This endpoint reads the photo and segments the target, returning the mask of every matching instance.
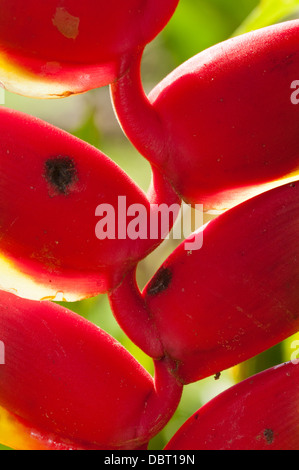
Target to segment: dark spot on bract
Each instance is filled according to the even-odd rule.
[[[274,433],[272,429],[265,429],[263,435],[264,433],[264,437],[268,445],[271,445],[273,443],[274,439]]]
[[[77,180],[77,172],[74,160],[67,156],[59,156],[48,159],[45,164],[45,178],[55,191],[56,193],[66,195],[69,193],[71,185]]]
[[[221,376],[221,373],[219,372],[215,374],[214,378],[217,382],[220,378]]]
[[[162,267],[157,273],[150,283],[149,284],[147,291],[147,295],[152,296],[156,295],[162,292],[167,289],[170,284],[172,277],[172,273],[170,269],[168,268]]]

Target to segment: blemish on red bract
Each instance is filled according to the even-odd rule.
[[[45,172],[44,176],[48,182],[58,195],[59,194],[68,195],[72,185],[78,179],[77,175],[77,171],[74,160],[67,156],[58,156],[53,158],[48,159],[45,164]]]
[[[79,33],[79,27],[80,19],[72,15],[63,7],[57,7],[55,15],[52,20],[53,25],[55,26],[62,35],[69,39],[76,39]]]

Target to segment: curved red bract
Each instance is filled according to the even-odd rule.
[[[194,382],[217,373],[242,362],[273,346],[299,330],[299,294],[298,290],[299,274],[298,260],[299,256],[299,182],[271,190],[231,209],[208,224],[203,231],[203,245],[200,251],[187,244],[194,241],[194,236],[189,237],[170,255],[146,287],[143,293],[145,304],[163,345],[165,353],[177,361],[177,375],[183,383]]]
[[[298,450],[299,442],[298,414],[299,378],[299,366],[291,363],[287,363],[267,370],[240,383],[229,389],[205,405],[197,412],[180,428],[167,445],[165,449],[170,451],[181,450]]]
[[[299,107],[294,105],[291,100],[292,90],[291,86],[296,78],[299,65],[298,41],[299,37],[299,19],[249,33],[218,44],[200,53],[179,67],[157,85],[146,99],[140,86],[139,65],[134,65],[128,73],[111,87],[117,115],[127,136],[144,156],[164,173],[179,194],[186,202],[204,204],[205,209],[227,209],[248,198],[281,183],[282,178],[296,179],[299,168],[298,137]]]
[[[106,333],[91,323],[66,309],[48,302],[35,302],[22,299],[8,293],[0,292],[0,336],[5,346],[5,365],[1,366],[0,383],[0,405],[39,432],[44,441],[49,434],[59,441],[71,443],[75,446],[106,448],[137,448],[147,442],[149,430],[139,429],[145,404],[154,390],[152,378],[120,344]]]
[[[125,198],[126,207],[136,204],[141,204],[145,211],[144,222],[149,233],[150,202],[137,185],[113,162],[97,149],[68,134],[38,119],[0,107],[1,142],[0,147],[0,263],[1,267],[0,280],[1,288],[15,292],[24,297],[38,300],[48,298],[76,300],[106,292],[120,282],[125,273],[157,246],[163,240],[130,239],[126,233],[123,239],[118,238],[118,216],[122,217],[125,230],[131,218],[125,218],[126,213],[119,213],[118,197]],[[96,235],[96,226],[101,218],[96,216],[96,208],[102,204],[109,204],[115,212],[115,240],[108,234],[106,239],[100,240]]]
[[[83,2],[76,0],[37,2],[30,0],[25,3],[19,0],[0,0],[0,72],[1,80],[8,89],[33,96],[57,97],[84,91],[111,83],[126,69],[132,56],[154,38],[168,22],[178,4],[178,0],[145,0],[112,0],[108,2],[101,0],[89,0]]]

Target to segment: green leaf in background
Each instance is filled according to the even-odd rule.
[[[296,334],[286,339],[283,343],[284,362],[294,361],[298,361],[299,359],[299,332],[296,333]]]
[[[87,142],[99,149],[101,146],[101,133],[99,128],[96,124],[95,119],[96,107],[91,107],[88,111],[87,115],[79,127],[71,133],[78,138]]]
[[[238,35],[243,34],[247,32],[265,27],[278,22],[292,16],[298,17],[299,13],[299,0],[261,0],[259,5],[255,8],[245,21],[238,27],[234,34],[234,35]]]
[[[176,66],[203,50],[230,37],[236,29],[248,16],[258,4],[258,0],[181,0],[173,17],[162,33],[165,46],[173,56]]]
[[[3,451],[7,450],[5,451],[10,450],[14,450],[12,449],[0,444],[0,450],[5,450]]]

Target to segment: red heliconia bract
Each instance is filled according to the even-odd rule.
[[[299,20],[294,20],[246,34],[216,45],[187,61],[169,75],[146,98],[140,80],[140,57],[122,78],[112,85],[112,94],[117,115],[125,133],[142,154],[153,164],[153,169],[158,168],[164,173],[178,193],[187,203],[203,203],[206,209],[227,209],[248,198],[270,188],[270,182],[277,186],[282,178],[293,179],[299,168],[299,140],[298,136],[299,108],[291,98],[294,93],[294,81],[298,78],[299,62]]]
[[[165,355],[176,361],[175,375],[185,384],[213,375],[248,359],[273,346],[298,331],[299,325],[299,235],[299,182],[276,188],[253,198],[224,213],[197,232],[197,237],[203,236],[203,245],[201,249],[192,248],[193,236],[184,241],[167,259],[145,288],[142,300],[131,273],[110,296],[112,307],[123,328],[129,326],[126,333],[151,355]],[[146,320],[160,342],[160,348],[151,348],[149,329]],[[140,323],[139,330],[131,328],[135,305],[134,321]],[[131,313],[130,324],[127,318],[126,308]],[[142,320],[144,325],[142,337]]]
[[[90,322],[64,308],[50,302],[39,302],[22,299],[10,293],[0,292],[0,338],[5,347],[5,364],[0,366],[0,406],[7,410],[28,432],[29,446],[36,440],[36,444],[55,449],[64,446],[72,448],[123,449],[136,449],[143,446],[164,426],[175,410],[180,399],[182,387],[168,373],[168,365],[162,361],[156,364],[155,381],[132,356],[113,338]]]
[[[152,207],[147,197],[131,179],[113,162],[98,150],[65,132],[37,119],[2,107],[0,111],[0,241],[0,285],[3,290],[9,290],[31,300],[52,299],[72,301],[106,292],[120,282],[126,272],[163,240],[150,240],[149,236],[143,239],[131,239],[126,230],[133,217],[127,219],[123,205],[119,206],[120,196],[127,207],[137,204],[144,208],[143,221],[149,235],[149,223]],[[178,200],[171,189],[168,194],[159,190],[165,187],[164,183],[154,179],[151,196],[152,200]],[[113,219],[109,228],[103,228],[103,240],[96,232],[97,225],[104,215],[103,211],[96,212],[98,207],[109,207]],[[117,236],[121,227],[122,237]]]
[[[167,23],[176,9],[179,0],[107,0],[87,0],[83,2],[79,0],[48,0],[44,2],[13,0],[0,0],[0,81],[10,91],[35,97],[58,98],[112,83],[127,69],[133,56],[159,33]]]
[[[197,412],[180,428],[167,445],[164,450],[299,450],[299,417],[298,413],[299,399],[299,366],[290,362],[267,370],[251,377],[227,390],[206,404]]]

